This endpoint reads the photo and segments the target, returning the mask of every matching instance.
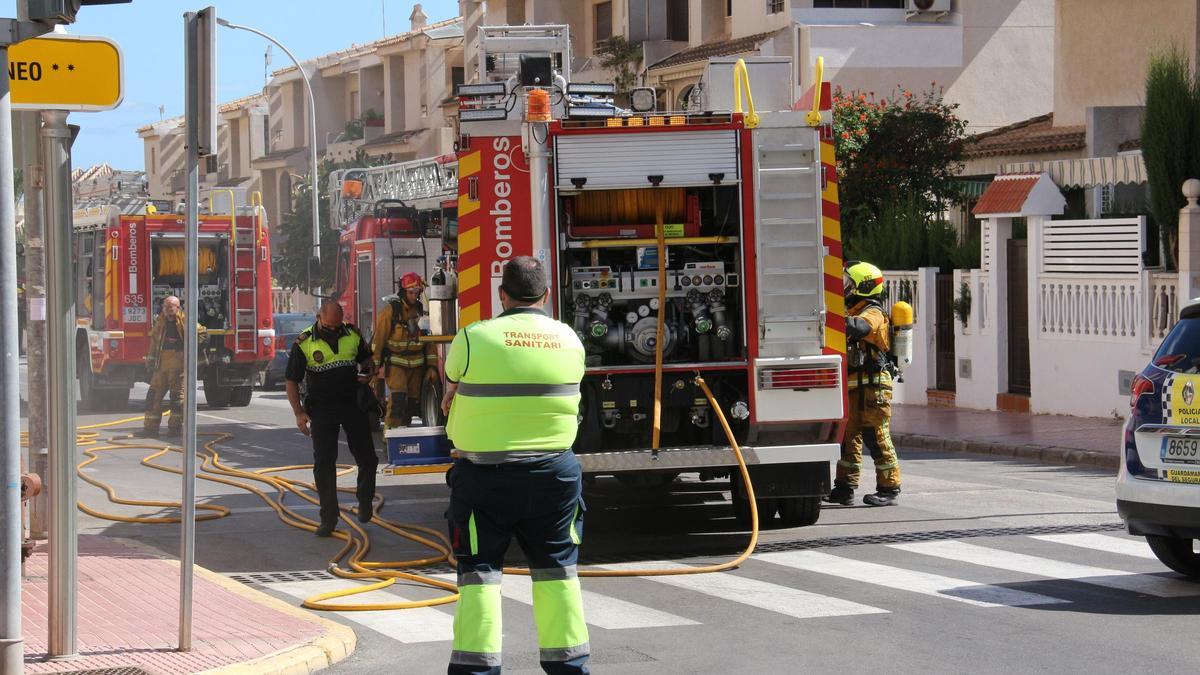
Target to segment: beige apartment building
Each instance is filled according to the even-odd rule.
[[[905,9],[912,0],[489,0],[459,0],[460,16],[433,24],[416,4],[405,32],[305,61],[316,99],[317,154],[335,162],[352,161],[359,154],[396,161],[451,153],[454,146],[454,84],[472,78],[473,37],[479,25],[567,24],[572,34],[572,80],[604,81],[613,75],[601,66],[596,47],[616,34],[640,45],[643,57],[636,67],[640,83],[658,88],[663,107],[680,108],[692,101],[708,58],[716,56],[753,55],[791,57],[796,99],[812,82],[812,65],[818,56],[825,57],[826,77],[836,85],[885,95],[896,87],[923,89],[936,80],[977,133],[1044,114],[1053,106],[1055,0],[938,0],[934,6],[945,11],[914,13]],[[307,100],[298,68],[290,67],[275,71],[263,92],[221,106],[220,157],[201,188],[206,192],[233,189],[236,203],[245,203],[253,192],[260,192],[271,223],[278,223],[288,211],[295,186],[309,170]],[[184,187],[181,119],[172,119],[141,127],[149,189],[155,199],[179,199]],[[222,191],[213,202],[222,205],[229,199]]]
[[[996,174],[1046,170],[1066,195],[1071,211],[1095,217],[1118,213],[1127,214],[1143,207],[1145,197],[1145,171],[1139,148],[1147,68],[1154,52],[1175,45],[1189,55],[1194,63],[1200,62],[1200,0],[1156,0],[1152,3],[1132,3],[1120,0],[1055,0],[1052,108],[1041,114],[977,136],[968,147],[964,175],[987,180]]]

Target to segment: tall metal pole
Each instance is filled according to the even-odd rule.
[[[21,558],[22,519],[20,498],[19,385],[18,363],[15,192],[13,165],[10,89],[7,74],[0,77],[0,354],[3,358],[0,368],[0,673],[21,673],[23,665]],[[0,73],[8,73],[8,46],[0,46]]]
[[[245,30],[266,39],[278,47],[290,58],[297,68],[303,81],[308,101],[310,141],[310,161],[311,181],[310,194],[312,217],[312,243],[311,256],[312,262],[307,268],[310,274],[309,286],[315,295],[320,295],[320,285],[314,288],[311,277],[313,264],[320,264],[320,258],[319,185],[317,145],[317,129],[314,94],[310,79],[300,62],[283,44],[264,32],[242,25],[232,23],[218,17],[217,24],[236,30]]]
[[[195,529],[196,432],[197,348],[196,318],[198,270],[197,266],[198,246],[199,167],[200,159],[197,126],[200,108],[200,83],[196,72],[201,58],[198,32],[199,14],[190,12],[184,14],[185,28],[186,136],[187,140],[186,161],[185,287],[185,405],[184,409],[182,502],[180,611],[178,645],[179,651],[189,651],[192,646],[192,618]]]
[[[72,140],[66,121],[68,113],[60,111],[42,111],[43,164],[45,171],[45,234],[47,270],[48,421],[50,513],[49,578],[49,652],[52,657],[72,657],[76,655],[77,551],[76,511],[76,410],[75,387],[76,359],[73,336],[76,328],[71,246],[72,210],[70,147]]]
[[[37,111],[24,111],[17,114],[19,137],[22,147],[21,159],[24,170],[25,298],[27,311],[26,328],[28,427],[28,443],[31,469],[46,485],[48,478],[46,368],[46,323],[43,210],[42,193],[43,176],[40,137],[40,117]],[[48,491],[42,491],[30,501],[30,537],[34,539],[46,539],[48,530]]]

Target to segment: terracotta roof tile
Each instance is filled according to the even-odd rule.
[[[1086,145],[1086,128],[1082,125],[1055,127],[1053,123],[1053,112],[975,135],[967,139],[965,147],[965,156],[969,158],[1054,152],[1084,149]]]
[[[764,42],[781,31],[776,30],[719,42],[712,42],[685,49],[655,63],[647,69],[659,69],[671,67],[693,62],[704,61],[714,57],[728,56],[747,53],[755,50]]]
[[[1124,152],[1141,149],[1142,145],[1141,138],[1132,138],[1121,143],[1118,147],[1118,152]]]
[[[416,129],[414,130],[403,130],[383,135],[373,139],[364,143],[362,147],[377,147],[406,142],[426,129]]]
[[[342,59],[369,54],[378,48],[398,43],[417,36],[425,32],[451,26],[464,20],[460,16],[430,24],[417,30],[405,32],[360,45],[354,44],[347,48],[302,61],[302,63],[311,63],[316,62],[317,67],[323,67],[337,62]],[[295,64],[271,72],[272,78],[297,70]]]
[[[1005,213],[1019,213],[1040,177],[1036,174],[1012,174],[997,176],[990,185],[986,188],[972,211],[973,215],[981,215]]]

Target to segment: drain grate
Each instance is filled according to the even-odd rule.
[[[1120,522],[1088,525],[1042,526],[922,531],[884,534],[808,539],[763,543],[757,547],[756,553],[782,552],[865,545],[877,545],[1008,536],[1029,536],[1124,531],[1125,526]],[[642,550],[621,554],[594,556],[583,555],[582,565],[611,564],[657,559],[682,559],[730,554],[730,550],[692,547],[688,549],[666,549]],[[247,585],[324,580],[339,578],[324,570],[279,572],[239,573],[226,575],[232,579]],[[420,568],[405,568],[406,572],[425,575],[447,574],[455,571],[451,566],[444,564]],[[523,561],[517,556],[510,564],[522,565]]]
[[[800,540],[762,544],[757,548],[757,552],[779,552],[861,545],[905,543],[1006,536],[1034,536],[1058,534],[1092,533],[1124,530],[1123,523],[1068,526],[1031,526],[1019,527],[930,531]]]
[[[869,535],[807,539],[760,543],[755,553],[781,552],[853,546],[1010,536],[1025,536],[1123,531],[1125,526],[1119,522],[1094,525],[1057,526],[1034,526],[997,528],[924,531]],[[580,564],[613,564],[652,559],[681,559],[731,554],[731,550],[727,548],[718,549],[693,547],[688,549],[656,549],[652,551],[638,551],[627,554],[599,556],[586,556]]]
[[[227,575],[230,579],[248,585],[288,582],[302,582],[335,579],[333,575],[324,570],[307,571],[269,572],[237,573]]]

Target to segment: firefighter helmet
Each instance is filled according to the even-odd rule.
[[[844,292],[847,299],[853,296],[868,298],[877,298],[882,295],[884,288],[884,279],[883,274],[876,266],[866,262],[856,261],[850,261],[845,270],[845,283]]]
[[[400,285],[403,290],[415,289],[420,290],[426,287],[426,284],[421,276],[414,272],[406,272],[401,278]]]

